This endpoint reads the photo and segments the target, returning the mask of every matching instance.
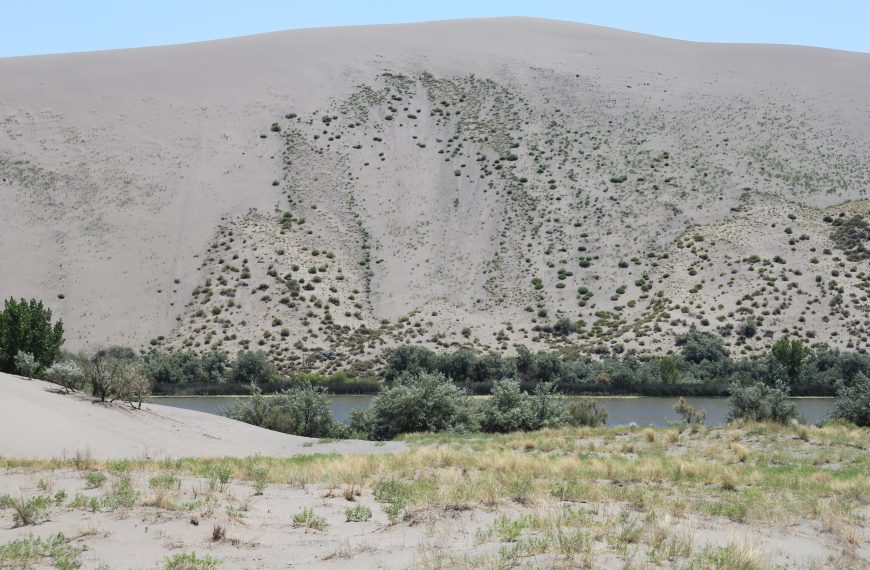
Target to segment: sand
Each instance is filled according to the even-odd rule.
[[[117,403],[101,403],[81,393],[66,395],[57,385],[0,373],[0,456],[39,459],[72,458],[78,455],[102,459],[122,458],[239,457],[258,455],[284,457],[316,453],[384,453],[404,449],[401,442],[378,443],[350,440],[322,444],[316,439],[283,434],[215,415],[159,405],[145,404],[141,410],[134,410],[128,405]]]

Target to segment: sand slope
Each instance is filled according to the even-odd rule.
[[[314,453],[383,453],[401,449],[403,444],[391,442],[382,445],[361,441],[347,441],[320,444],[316,439],[287,435],[209,414],[158,405],[145,405],[141,411],[118,404],[101,404],[82,394],[65,395],[56,385],[36,380],[32,381],[0,373],[0,451],[0,455],[21,458],[56,458],[72,456],[79,452],[88,453],[95,458],[160,458],[194,456],[289,456]]]
[[[0,294],[45,298],[67,325],[68,349],[112,343],[139,346],[162,335],[172,347],[239,349],[256,342],[278,362],[333,362],[337,368],[376,355],[392,342],[463,343],[475,349],[547,345],[534,329],[563,316],[586,323],[581,349],[598,353],[625,347],[656,353],[671,348],[673,332],[740,327],[747,304],[765,319],[749,348],[766,345],[784,330],[841,346],[868,344],[870,328],[853,315],[867,313],[865,264],[844,264],[832,244],[824,215],[852,215],[870,193],[870,55],[804,47],[691,43],[578,24],[520,17],[292,31],[188,45],[0,60],[0,268],[18,268],[0,275]],[[310,280],[312,266],[322,282],[306,282],[305,302],[285,301],[284,276]],[[379,330],[348,338],[361,325],[378,330],[383,320],[404,330]],[[765,260],[765,273],[740,261],[754,254]],[[295,220],[286,232],[278,222],[286,212]],[[337,360],[316,358],[323,351],[340,353]],[[837,311],[819,311],[837,297]],[[517,160],[495,164],[510,151]]]

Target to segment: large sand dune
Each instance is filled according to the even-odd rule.
[[[101,403],[82,394],[65,394],[57,385],[37,380],[31,381],[18,377],[0,373],[0,450],[0,456],[19,458],[53,459],[87,456],[97,459],[138,458],[220,457],[224,456],[245,457],[257,455],[280,457],[316,453],[384,453],[402,448],[403,444],[392,442],[381,444],[352,440],[321,444],[315,439],[283,434],[214,415],[166,406],[145,404],[142,410],[132,410],[128,405]]]
[[[675,334],[690,327],[731,332],[750,314],[762,318],[757,337],[733,344],[736,351],[761,349],[783,331],[845,347],[868,343],[867,310],[866,260],[845,263],[823,218],[865,213],[870,174],[870,55],[791,46],[698,44],[564,22],[508,18],[404,25],[291,31],[190,45],[0,60],[0,295],[46,298],[68,326],[68,348],[113,344],[265,349],[284,366],[338,367],[376,355],[396,341],[511,350],[515,343],[559,347],[565,339],[540,331],[561,315],[585,324],[569,341],[586,351],[667,351]],[[286,276],[301,288],[302,298],[289,298]]]

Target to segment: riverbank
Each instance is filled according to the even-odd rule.
[[[9,505],[18,497],[44,505],[32,513],[39,525],[16,524],[14,507],[0,507],[0,561],[13,567],[25,541],[47,544],[85,567],[122,567],[165,568],[195,559],[225,568],[275,568],[291,560],[300,567],[459,568],[504,567],[660,567],[737,569],[788,568],[865,568],[870,554],[870,430],[838,426],[815,427],[736,424],[721,428],[578,428],[500,435],[427,435],[407,437],[408,450],[386,455],[315,455],[289,459],[264,457],[205,459],[98,461],[89,458],[31,461],[0,458],[0,494],[14,495],[0,505]]]

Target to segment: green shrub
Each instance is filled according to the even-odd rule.
[[[222,563],[218,560],[208,555],[200,557],[193,552],[189,553],[180,553],[164,559],[164,570],[214,570]]]
[[[572,400],[569,404],[567,410],[569,424],[575,426],[580,426],[599,427],[605,425],[609,414],[604,406],[594,399],[588,398],[583,398],[578,400]]]
[[[838,391],[836,400],[830,413],[830,417],[835,420],[845,420],[862,427],[870,427],[870,379],[859,372],[850,386],[844,386]]]
[[[47,519],[48,513],[48,509],[51,504],[51,498],[44,496],[38,496],[26,499],[20,496],[16,499],[13,499],[12,505],[14,526],[24,526],[37,524]]]
[[[696,425],[700,425],[704,423],[706,418],[706,410],[702,408],[696,411],[683,397],[679,397],[677,401],[672,408],[676,413],[680,415],[684,423]]]
[[[510,432],[529,429],[532,418],[532,412],[528,394],[520,390],[520,381],[513,379],[505,379],[495,383],[492,388],[491,397],[484,402],[482,409],[481,430],[487,432]]]
[[[453,384],[449,378],[440,373],[422,373],[413,375],[404,375],[374,398],[371,405],[371,430],[368,435],[371,439],[380,440],[391,439],[402,433],[425,432],[464,432],[473,431],[478,428],[477,407],[474,401],[461,389]]]
[[[358,505],[346,509],[345,513],[347,522],[366,522],[372,518],[372,510],[368,506],[362,505]]]
[[[129,508],[135,506],[139,498],[139,494],[133,487],[132,479],[128,476],[123,476],[113,486],[111,490],[102,498],[102,505],[109,510],[115,510],[119,508]]]
[[[252,396],[247,402],[241,402],[227,410],[227,417],[276,431],[309,437],[347,437],[347,427],[335,420],[331,409],[327,388],[320,386],[314,386],[308,381],[299,386],[283,390],[268,398],[263,397],[258,387],[254,386]]]
[[[31,353],[19,350],[14,357],[14,362],[16,370],[20,375],[25,376],[32,380],[33,377],[37,369],[37,364],[34,357]]]
[[[294,515],[292,519],[294,527],[310,529],[323,531],[327,529],[329,525],[325,518],[314,513],[313,509],[309,508],[304,508],[302,512]]]
[[[103,473],[94,471],[95,472],[90,472],[85,475],[86,488],[91,489],[98,488],[102,486],[105,482],[107,480],[107,476]]]
[[[788,387],[780,383],[775,386],[770,386],[759,382],[749,386],[732,385],[730,391],[728,421],[742,419],[761,422],[770,421],[781,423],[786,423],[799,417],[799,411],[796,403],[789,399]]]
[[[14,540],[0,546],[0,568],[28,568],[43,567],[50,565],[62,570],[76,570],[82,567],[79,558],[82,549],[71,545],[66,537],[61,532],[46,539],[31,536]]]
[[[46,379],[50,382],[57,384],[63,387],[68,392],[80,388],[84,380],[84,374],[80,367],[73,361],[61,361],[53,364],[46,371]]]

